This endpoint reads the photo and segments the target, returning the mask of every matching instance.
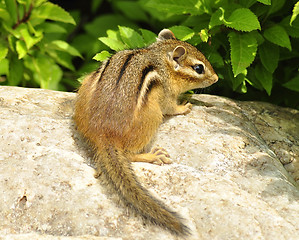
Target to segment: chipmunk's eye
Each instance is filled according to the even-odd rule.
[[[202,64],[196,64],[198,65],[194,65],[193,68],[198,74],[203,74],[204,72],[204,65]]]

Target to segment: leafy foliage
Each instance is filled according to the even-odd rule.
[[[139,10],[138,17],[131,19],[141,22],[148,21],[156,33],[164,27],[169,27],[180,40],[187,41],[196,46],[207,56],[219,75],[221,80],[212,88],[219,94],[237,97],[243,99],[267,100],[275,103],[299,108],[299,97],[298,93],[299,83],[298,79],[299,61],[299,50],[298,39],[299,35],[298,2],[281,0],[244,0],[234,1],[230,0],[210,1],[204,1],[190,0],[186,1],[176,0],[163,0],[115,1],[111,2],[117,9],[121,4],[122,12],[128,13],[130,6]],[[143,29],[137,30],[139,26],[129,26],[118,22],[112,29],[107,31],[107,36],[98,38],[103,46],[96,60],[103,60],[109,56],[106,51],[117,51],[128,48],[140,48],[155,40],[155,36],[151,31],[150,38],[146,40]]]
[[[299,109],[299,17],[299,1],[291,0],[186,0],[91,0],[90,9],[84,10],[85,16],[77,11],[72,14],[80,24],[78,28],[69,37],[69,33],[75,29],[70,26],[75,23],[73,17],[60,7],[45,0],[0,0],[0,74],[4,84],[28,86],[39,86],[55,89],[64,89],[70,85],[74,87],[76,78],[97,68],[99,64],[93,60],[102,61],[108,58],[116,51],[131,48],[142,48],[155,41],[156,35],[162,28],[170,28],[178,39],[189,42],[199,48],[209,60],[220,77],[220,81],[209,89],[214,93],[244,100],[261,100]],[[85,60],[79,60],[82,55]]]
[[[62,67],[72,70],[75,70],[71,60],[73,56],[77,56],[81,57],[81,54],[73,47],[63,40],[67,26],[60,23],[75,25],[75,21],[71,15],[59,6],[45,0],[0,0],[0,72],[2,84],[28,86],[38,86],[58,90],[65,89],[62,84],[63,72]]]

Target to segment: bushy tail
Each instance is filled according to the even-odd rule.
[[[113,187],[125,203],[131,207],[144,217],[143,218],[163,227],[178,235],[187,235],[189,232],[188,227],[181,222],[179,215],[171,211],[160,201],[151,196],[147,190],[141,186],[131,168],[131,164],[129,158],[120,150],[116,149],[112,146],[106,148],[106,151],[97,154],[96,165],[104,176]]]

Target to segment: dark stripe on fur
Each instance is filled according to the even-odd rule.
[[[107,68],[110,62],[110,60],[109,58],[105,64],[105,66],[104,66],[101,74],[99,80],[98,78],[98,82],[100,82],[102,78],[103,74],[104,76],[105,71]],[[101,68],[100,67],[97,71],[97,74],[99,72]]]
[[[132,53],[128,55],[127,58],[124,63],[121,69],[118,77],[117,80],[116,84],[118,84],[124,73],[126,68],[127,67],[129,62],[132,57],[133,57],[134,53]]]
[[[146,76],[147,76],[148,73],[154,70],[154,66],[152,65],[150,65],[146,67],[142,70],[142,74],[141,79],[139,85],[138,84],[137,96],[139,95],[143,84]]]

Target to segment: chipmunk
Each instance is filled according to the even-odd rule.
[[[86,77],[79,90],[76,102],[74,119],[78,129],[94,148],[95,152],[95,165],[98,175],[103,175],[124,202],[138,212],[143,218],[163,227],[178,235],[185,235],[189,233],[189,229],[182,221],[181,217],[176,213],[170,210],[160,201],[155,198],[140,184],[131,168],[131,162],[146,162],[158,164],[171,163],[169,156],[165,150],[156,148],[148,153],[141,153],[150,141],[162,122],[165,115],[175,115],[190,113],[192,105],[188,103],[184,105],[177,105],[177,99],[180,94],[192,89],[207,87],[219,80],[211,65],[201,52],[188,43],[177,40],[170,30],[164,29],[159,34],[156,42],[146,48],[120,51],[115,54],[101,65],[99,69]]]

